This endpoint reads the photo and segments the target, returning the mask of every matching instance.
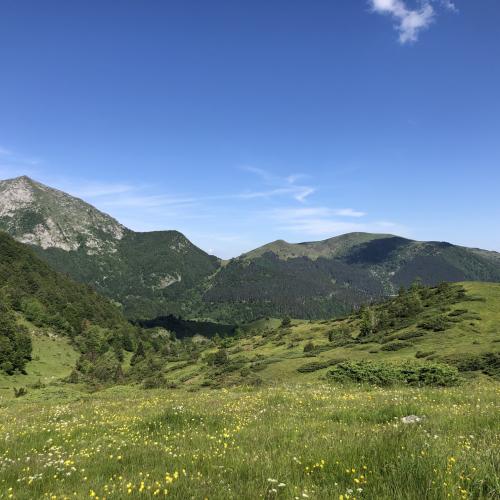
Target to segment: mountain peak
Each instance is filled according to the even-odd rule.
[[[24,175],[11,179],[0,181],[0,228],[6,231],[21,242],[36,245],[45,249],[50,248],[58,248],[66,251],[77,250],[82,247],[89,253],[113,252],[117,241],[123,237],[126,228],[111,217],[99,211],[85,202],[68,194],[40,183]]]
[[[367,243],[376,240],[396,238],[389,234],[381,234],[361,232],[351,232],[319,241],[312,241],[296,243],[290,243],[284,240],[280,239],[264,245],[242,255],[242,259],[251,259],[259,257],[267,253],[273,253],[283,260],[300,257],[307,257],[313,260],[323,257],[331,258],[340,256],[350,251],[353,247]]]

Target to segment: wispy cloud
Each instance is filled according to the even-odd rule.
[[[131,192],[135,189],[133,186],[125,184],[109,183],[79,183],[78,187],[69,187],[69,189],[74,196],[89,198],[94,198],[103,197]]]
[[[263,169],[251,166],[246,166],[242,169],[257,175],[266,185],[274,187],[272,189],[257,191],[250,191],[241,193],[237,196],[241,198],[246,199],[279,196],[287,195],[299,202],[305,202],[309,196],[316,192],[316,188],[298,182],[308,177],[303,174],[293,174],[283,177],[275,175]]]
[[[351,209],[333,209],[325,207],[297,208],[292,208],[275,209],[270,214],[271,219],[276,223],[279,230],[316,238],[326,238],[348,232],[398,232],[398,234],[406,234],[408,231],[403,226],[387,221],[355,221],[351,218],[360,218],[366,216],[365,213]]]
[[[349,208],[343,208],[345,209],[340,209],[334,210],[334,214],[338,216],[351,217],[362,217],[366,215],[366,213]]]
[[[126,226],[138,231],[177,229],[184,233],[197,244],[224,258],[235,256],[277,238],[303,240],[312,239],[323,239],[347,232],[356,231],[391,232],[404,233],[404,228],[390,222],[369,222],[367,213],[354,207],[329,205],[330,201],[317,201],[322,198],[311,177],[300,173],[281,175],[254,166],[240,168],[248,175],[240,175],[232,185],[228,192],[198,193],[187,190],[167,190],[156,185],[131,183],[126,180],[92,180],[54,173],[45,163],[40,163],[35,173],[30,163],[23,161],[23,157],[4,147],[0,147],[0,177],[10,177],[26,174],[43,183],[84,199],[101,210],[110,214]],[[241,181],[246,188],[241,189]],[[8,165],[8,170],[1,168]]]
[[[405,0],[368,0],[373,12],[385,15],[391,16],[395,22],[395,27],[399,34],[399,40],[401,44],[416,42],[421,31],[426,29],[434,22],[436,15],[436,11],[431,3],[437,4],[449,11],[456,12],[458,11],[454,2],[450,0],[421,0],[419,8],[409,8]]]

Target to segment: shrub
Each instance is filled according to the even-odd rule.
[[[468,354],[456,354],[443,357],[440,359],[444,362],[454,366],[461,372],[478,371],[495,378],[500,379],[500,355],[499,351],[494,353]]]
[[[286,328],[290,326],[291,324],[291,318],[287,316],[283,318],[281,322],[281,326],[282,328]]]
[[[160,373],[148,377],[148,378],[144,379],[143,384],[143,389],[167,388],[177,388],[177,384],[171,381],[169,381]]]
[[[254,387],[258,387],[263,385],[263,380],[259,376],[254,374],[246,379],[246,383]]]
[[[30,385],[29,386],[30,388],[35,389],[41,389],[46,387],[47,386],[43,383],[42,382],[40,378],[37,381]]]
[[[417,330],[418,331],[410,331],[399,334],[395,337],[399,340],[407,340],[421,337],[425,335],[425,333]]]
[[[453,317],[459,316],[467,313],[469,311],[466,309],[458,309],[451,311],[448,315],[448,316]]]
[[[315,348],[314,342],[310,341],[304,345],[303,352],[306,353],[313,351]]]
[[[219,349],[219,350],[206,356],[205,360],[209,366],[221,366],[227,364],[229,360],[226,349]]]
[[[253,371],[260,371],[264,369],[267,365],[268,364],[262,361],[256,361],[250,365],[250,369]]]
[[[17,398],[24,396],[28,393],[28,391],[25,387],[15,388],[14,386],[13,390],[14,392],[14,396]]]
[[[297,371],[301,373],[308,373],[323,369],[328,367],[329,365],[327,361],[315,361],[317,362],[313,362],[307,363],[297,368]]]
[[[427,319],[419,324],[418,326],[426,330],[437,332],[446,330],[448,326],[448,320],[443,316],[435,316],[437,317]]]
[[[336,364],[340,363],[344,361],[343,359],[331,359],[333,360],[318,361],[314,361],[303,365],[298,368],[297,367],[297,371],[301,373],[308,373],[320,370]]]
[[[412,347],[413,345],[412,343],[404,341],[397,340],[383,345],[380,350],[387,351],[395,351],[403,349],[408,347]]]
[[[416,352],[415,357],[418,359],[425,358],[434,354],[435,354],[436,351],[422,351],[420,350]]]
[[[398,384],[404,384],[416,386],[449,386],[456,385],[459,381],[458,373],[457,369],[448,365],[436,363],[427,363],[423,364],[409,363],[402,365],[383,362],[359,362],[349,361],[340,363],[333,367],[327,374],[328,379],[335,382],[346,383],[367,383],[382,386],[388,386]]]
[[[381,363],[369,362],[360,362],[348,361],[339,364],[332,368],[327,374],[327,378],[333,381],[343,383],[368,383],[383,386],[390,385],[400,381],[397,370],[393,365]]]

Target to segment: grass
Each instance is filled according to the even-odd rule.
[[[69,374],[77,355],[66,340],[33,332],[34,360],[28,364],[28,375],[0,376],[0,499],[133,498],[164,496],[180,499],[364,499],[500,499],[500,381],[476,373],[456,387],[434,388],[343,386],[327,382],[325,375],[337,361],[415,361],[419,352],[436,359],[452,355],[500,352],[500,284],[466,283],[468,300],[453,305],[447,313],[459,319],[442,332],[427,331],[414,338],[415,324],[390,334],[389,343],[402,336],[408,344],[396,351],[383,350],[384,342],[359,343],[337,347],[328,340],[328,332],[344,323],[355,333],[357,320],[325,321],[293,321],[289,328],[281,328],[278,320],[262,320],[247,327],[245,337],[228,342],[229,364],[239,364],[235,371],[209,367],[202,357],[217,348],[210,342],[198,360],[167,361],[163,369],[166,377],[180,388],[144,390],[137,386],[116,386],[91,394],[82,387],[59,381]],[[28,395],[14,399],[12,387],[28,386]],[[404,424],[400,418],[412,414],[423,418],[418,424]],[[308,341],[316,346],[312,354],[303,352]],[[130,368],[130,353],[123,362],[125,372]],[[202,388],[209,379],[218,389]],[[313,363],[320,369],[298,370]],[[263,384],[255,387],[256,378]]]
[[[0,371],[0,398],[9,396],[13,391],[13,387],[28,386],[39,383],[46,384],[54,383],[70,374],[75,364],[78,354],[70,345],[67,339],[61,337],[44,335],[40,333],[32,333],[33,350],[32,355],[33,360],[28,364],[27,371],[27,375],[18,374],[9,376]],[[30,330],[36,331],[30,324]]]
[[[417,323],[401,329],[387,339],[400,345],[406,342],[400,350],[385,350],[390,343],[359,343],[336,348],[328,339],[328,333],[344,323],[355,333],[359,327],[355,320],[293,321],[290,327],[281,329],[279,320],[273,319],[259,320],[243,327],[245,334],[244,338],[232,340],[228,352],[231,361],[237,361],[266,384],[283,383],[301,384],[322,381],[329,368],[329,363],[336,360],[404,362],[417,359],[423,353],[428,355],[424,358],[438,360],[452,355],[492,353],[500,352],[500,283],[464,283],[467,293],[467,299],[453,305],[448,313],[457,310],[467,310],[466,319],[462,315],[443,332],[421,331],[422,335],[402,341],[395,340],[419,330]],[[18,375],[11,377],[0,374],[0,396],[12,391],[13,386],[34,384],[39,378],[46,383],[68,375],[77,355],[65,339],[34,335],[34,361],[27,365],[28,376]],[[165,362],[164,371],[167,379],[187,389],[199,388],[209,379],[213,379],[213,372],[204,360],[204,356],[217,350],[210,342],[198,360],[184,359]],[[239,369],[224,374],[215,381],[219,387],[250,383]],[[314,361],[325,364],[325,368],[314,371],[300,371],[302,367]],[[311,340],[317,348],[312,354],[304,353],[304,346]],[[127,372],[131,355],[126,353],[123,369]],[[251,369],[260,360],[258,372]],[[438,310],[428,314],[441,314]]]
[[[417,353],[432,353],[430,357],[437,360],[458,354],[479,354],[500,351],[500,284],[469,282],[463,284],[467,293],[466,299],[453,305],[446,314],[455,310],[467,310],[465,317],[460,316],[458,321],[450,324],[446,330],[441,332],[420,331],[419,336],[411,337],[414,332],[421,329],[414,323],[393,334],[392,342],[398,344],[399,350],[388,350],[388,343],[359,343],[348,346],[335,347],[328,341],[328,333],[342,324],[346,324],[356,334],[358,323],[349,319],[342,321],[293,321],[292,326],[286,329],[279,328],[279,323],[267,320],[258,326],[262,328],[248,328],[251,335],[234,342],[229,351],[232,360],[239,358],[246,360],[245,366],[251,366],[251,360],[258,358],[271,361],[258,371],[258,376],[266,383],[286,382],[303,383],[323,380],[328,367],[312,372],[300,372],[299,368],[313,361],[322,362],[327,366],[329,361],[342,359],[360,361],[367,360],[397,362],[403,362],[417,359]],[[207,375],[203,357],[190,367],[167,375],[175,382],[182,383],[182,376],[190,371],[199,373],[184,383],[189,386],[198,386]],[[245,382],[238,371],[224,375],[223,385],[241,384]],[[312,357],[303,352],[305,345],[311,340],[317,348]],[[427,313],[434,316],[442,313],[437,310],[432,310]],[[400,341],[395,338],[409,336],[408,340]],[[236,354],[231,354],[231,350],[235,350]]]
[[[0,498],[148,498],[167,495],[173,498],[246,499],[268,498],[364,499],[392,499],[497,498],[500,494],[499,474],[500,384],[485,379],[476,381],[468,389],[346,388],[320,384],[293,386],[282,385],[257,389],[240,388],[189,392],[183,390],[145,391],[132,387],[116,387],[95,394],[55,393],[48,388],[30,392],[24,399],[2,399],[0,409]],[[400,418],[412,414],[425,417],[419,424],[403,424]]]

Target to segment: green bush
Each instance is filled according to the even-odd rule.
[[[453,311],[451,311],[448,315],[448,316],[453,317],[460,316],[467,313],[469,311],[466,309],[457,309]]]
[[[290,326],[291,324],[291,318],[287,316],[286,316],[282,319],[281,323],[281,327],[284,328],[286,328]]]
[[[221,348],[216,351],[216,352],[208,354],[205,358],[205,360],[209,366],[222,366],[228,363],[230,361],[229,360],[226,349]]]
[[[336,364],[340,363],[344,361],[344,359],[331,359],[333,360],[318,361],[314,361],[303,365],[297,368],[298,373],[308,373],[320,370]]]
[[[399,340],[409,340],[414,338],[418,338],[424,336],[425,334],[424,332],[416,330],[417,331],[411,331],[400,333],[395,337]]]
[[[436,363],[427,363],[423,364],[411,363],[407,363],[403,365],[384,362],[370,362],[349,361],[336,364],[327,374],[327,379],[334,382],[345,383],[366,383],[381,386],[388,386],[398,384],[405,384],[415,386],[449,386],[456,385],[459,381],[458,373],[457,369],[448,365]]]
[[[412,343],[404,341],[397,340],[395,341],[384,344],[381,348],[381,350],[386,351],[395,351],[403,349],[408,347],[412,347],[413,345]]]
[[[303,352],[306,353],[311,352],[315,350],[315,346],[313,342],[311,341],[310,341],[304,345]]]
[[[301,373],[308,373],[323,369],[328,367],[329,365],[327,361],[317,361],[313,362],[307,363],[297,368],[297,371]]]
[[[489,352],[491,353],[471,354],[464,353],[449,355],[441,358],[441,361],[452,365],[462,372],[479,371],[495,378],[500,379],[500,352]]]
[[[422,351],[420,350],[416,352],[415,357],[418,359],[425,358],[434,354],[435,354],[436,351]]]
[[[144,389],[167,388],[177,388],[177,384],[171,381],[169,381],[160,373],[148,377],[144,380],[142,385]]]
[[[418,326],[423,329],[436,332],[445,331],[449,324],[447,319],[443,316],[438,316],[431,318],[427,319],[420,323]]]

